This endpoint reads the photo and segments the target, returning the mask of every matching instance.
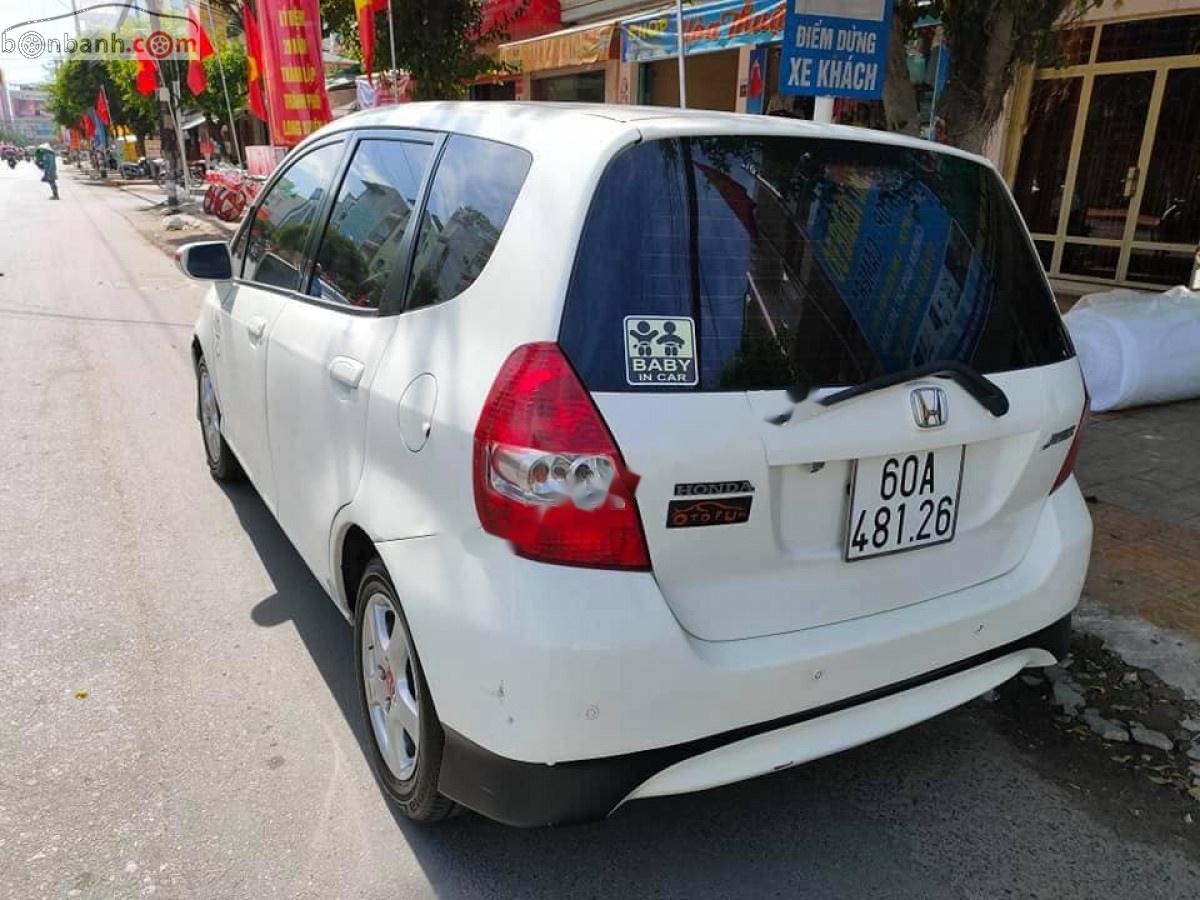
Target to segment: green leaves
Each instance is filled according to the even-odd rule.
[[[394,23],[397,67],[412,75],[414,100],[458,99],[465,95],[469,84],[478,77],[502,69],[487,51],[506,37],[504,24],[483,31],[483,0],[391,0]],[[351,50],[360,54],[353,0],[320,0],[322,18],[327,30],[337,32]],[[377,22],[375,56],[377,70],[391,68],[391,52],[386,13],[379,13]],[[515,13],[524,12],[524,4]]]

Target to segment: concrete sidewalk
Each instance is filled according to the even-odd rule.
[[[1076,473],[1096,526],[1081,624],[1096,631],[1132,662],[1149,667],[1190,693],[1200,694],[1200,554],[1200,468],[1195,464],[1200,439],[1200,400],[1092,415],[1085,428]]]

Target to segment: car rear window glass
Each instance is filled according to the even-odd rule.
[[[399,257],[402,242],[432,151],[430,144],[391,140],[364,140],[357,147],[342,184],[317,254],[308,292],[327,301],[365,308],[378,308]]]
[[[328,192],[343,151],[341,141],[314,149],[294,162],[273,185],[257,209],[250,229],[243,277],[270,286],[292,290],[299,289],[300,272],[308,242],[322,203]]]
[[[498,240],[530,166],[531,155],[523,149],[483,139],[454,135],[448,139],[435,173],[419,234],[407,302],[408,308],[418,308],[449,300],[470,286],[484,269]]]
[[[1073,354],[1038,261],[1010,199],[994,171],[967,159],[920,148],[828,139],[724,136],[647,141],[629,148],[610,163],[598,186],[580,239],[559,341],[586,384],[593,390],[754,390],[793,386],[847,386],[936,361],[964,362],[984,372],[1027,368],[1067,359]],[[630,355],[694,357],[692,375],[671,381],[636,383]],[[663,359],[668,371],[680,364]]]

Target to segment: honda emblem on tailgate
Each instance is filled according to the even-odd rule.
[[[912,409],[915,422],[918,427],[924,429],[939,427],[945,425],[948,419],[948,400],[944,391],[937,387],[920,387],[913,390],[910,396]]]

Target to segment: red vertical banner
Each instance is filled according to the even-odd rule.
[[[266,101],[272,144],[292,147],[332,118],[324,81],[321,45],[321,31],[318,0],[260,0],[257,4],[266,91]]]

